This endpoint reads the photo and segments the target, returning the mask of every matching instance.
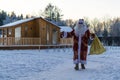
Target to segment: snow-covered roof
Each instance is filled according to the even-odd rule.
[[[72,28],[68,26],[58,26],[62,29],[60,29],[61,33],[63,31],[67,32],[71,32],[72,30]]]
[[[18,24],[19,24],[33,20],[35,18],[28,18],[30,19],[25,19],[17,21],[10,23],[0,26],[1,27],[9,27],[14,26]]]
[[[35,17],[37,18],[33,18],[25,19],[13,22],[0,26],[0,28],[7,27],[15,26],[16,25],[26,22],[39,18],[40,18],[44,19],[41,17]],[[44,20],[46,21],[56,26],[58,25],[54,24],[51,22],[45,19]]]

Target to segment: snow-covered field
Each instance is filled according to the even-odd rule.
[[[75,71],[74,69],[74,65],[72,59],[73,53],[72,48],[60,49],[56,49],[38,50],[0,50],[0,80],[120,80],[120,47],[106,47],[107,51],[103,54],[99,55],[88,55],[86,69],[84,70]]]

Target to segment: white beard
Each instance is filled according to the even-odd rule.
[[[75,34],[78,38],[78,36],[83,36],[87,30],[87,27],[84,25],[80,26],[82,27],[75,26],[74,30],[75,28]]]

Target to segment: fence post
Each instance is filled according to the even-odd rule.
[[[40,51],[40,44],[39,46],[39,53]]]

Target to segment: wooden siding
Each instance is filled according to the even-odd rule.
[[[46,33],[46,22],[40,19],[40,36],[42,40],[41,39],[42,43],[41,41],[42,44],[46,44],[46,38],[47,40]]]
[[[42,45],[46,45],[53,44],[53,41],[55,41],[53,38],[53,31],[57,31],[57,35],[55,36],[56,38],[56,43],[59,44],[60,42],[60,35],[59,37],[60,33],[60,28],[57,26],[49,22],[42,18],[38,18],[31,20],[27,22],[22,22],[24,23],[18,24],[13,26],[0,28],[3,32],[2,35],[3,33],[3,40],[1,41],[5,41],[2,43],[7,44],[14,44],[17,42],[15,41],[20,41],[22,42],[21,45],[23,42],[23,40],[21,41],[22,38],[25,38],[23,39],[28,38],[26,39],[35,38],[41,38],[41,43]],[[15,29],[19,27],[21,27],[21,36],[19,40],[15,39],[12,38],[15,38]],[[5,38],[9,38],[10,40],[9,42],[8,39]],[[40,41],[35,41],[38,42]]]

